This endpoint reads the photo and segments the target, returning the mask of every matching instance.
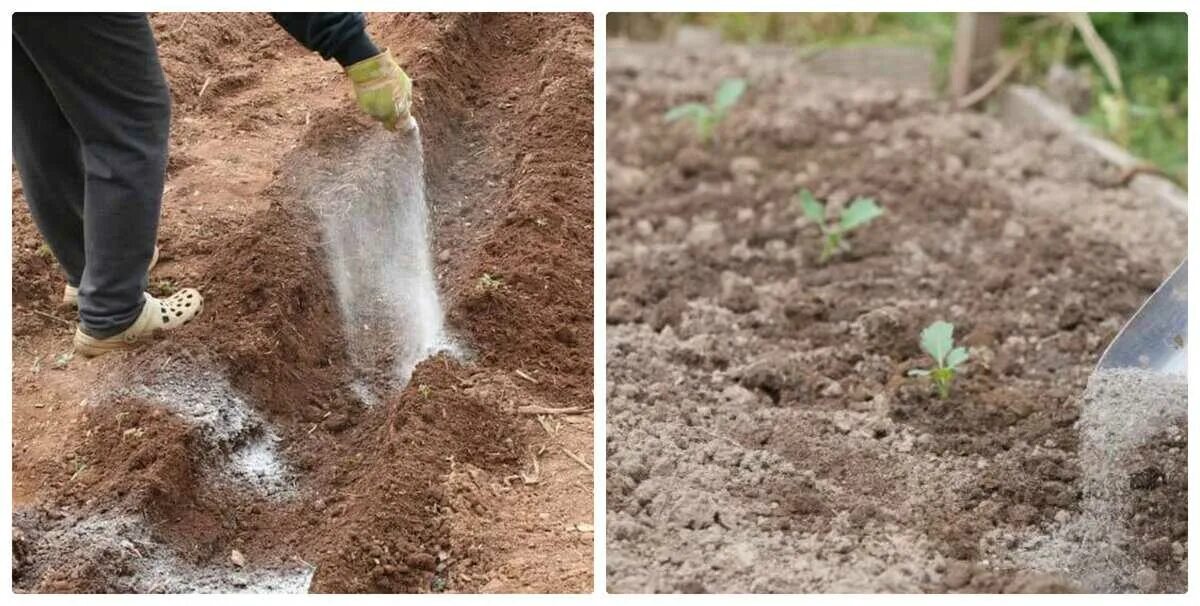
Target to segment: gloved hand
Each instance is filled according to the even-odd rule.
[[[387,130],[407,129],[411,123],[410,114],[412,84],[410,79],[397,63],[389,51],[347,66],[346,72],[353,84],[354,91],[359,107],[366,113],[382,123]]]

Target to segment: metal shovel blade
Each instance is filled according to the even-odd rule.
[[[1127,323],[1102,356],[1096,369],[1139,368],[1153,371],[1163,374],[1178,374],[1186,376],[1187,340],[1187,260],[1185,259]]]

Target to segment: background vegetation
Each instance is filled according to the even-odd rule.
[[[1115,55],[1121,76],[1120,90],[1104,76],[1102,70],[1076,30],[1062,17],[1043,15],[1015,15],[1005,18],[1004,41],[1008,50],[1027,49],[1028,55],[1014,77],[1029,83],[1042,84],[1052,65],[1058,62],[1079,71],[1090,84],[1090,102],[1080,118],[1186,186],[1187,146],[1187,16],[1182,13],[1093,13],[1089,16],[1098,34]],[[937,73],[945,75],[952,54],[955,18],[953,13],[685,13],[677,14],[609,14],[609,34],[644,39],[663,38],[681,25],[699,25],[718,29],[726,40],[741,43],[791,43],[810,51],[836,46],[872,44],[916,45],[931,49],[937,58]]]

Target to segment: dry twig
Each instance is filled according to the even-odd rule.
[[[525,485],[531,485],[539,483],[541,481],[540,474],[540,465],[538,457],[545,448],[540,449],[537,454],[533,453],[532,448],[530,450],[530,454],[533,464],[533,471],[531,474],[527,474],[522,470],[520,474],[522,481]]]
[[[550,436],[556,436],[561,427],[561,423],[559,423],[552,425],[548,416],[546,415],[537,415],[536,419],[539,424],[546,432]]]
[[[1007,78],[1011,75],[1030,52],[1030,48],[1026,46],[1012,56],[983,84],[975,90],[960,98],[957,102],[958,109],[967,109],[982,101],[994,93]]]
[[[73,323],[69,321],[49,313],[43,312],[39,310],[31,308],[25,308],[26,310],[36,314],[65,324],[69,326],[73,325]]]
[[[590,473],[594,472],[593,466],[580,457],[564,447],[560,446],[560,450],[569,457],[582,466]]]
[[[558,408],[533,405],[523,406],[517,408],[518,414],[533,415],[548,415],[563,414],[567,415],[576,414],[581,414],[589,411],[590,409],[583,407],[564,407]]]
[[[212,79],[211,73],[205,80],[197,95],[197,101],[200,101],[210,84]]]

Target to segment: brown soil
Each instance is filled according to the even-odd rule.
[[[1032,567],[1011,557],[1025,541],[1048,535],[1079,513],[1078,413],[1084,385],[1100,352],[1138,305],[1186,254],[1186,221],[1107,184],[1107,165],[1049,133],[1010,130],[985,115],[953,112],[927,92],[884,83],[816,76],[790,51],[765,48],[686,49],[616,43],[608,48],[608,109],[608,587],[614,591],[1031,591],[1084,590],[1066,570]],[[887,214],[850,237],[852,250],[820,266],[817,228],[804,219],[793,197],[804,186],[837,208],[856,196],[874,197]],[[906,373],[927,363],[917,345],[920,329],[937,318],[952,322],[972,355],[949,400],[936,399],[928,384]],[[696,144],[688,127],[664,123],[663,112],[680,103],[704,98],[725,77],[745,77],[750,89],[710,145]],[[1159,506],[1153,510],[1177,518],[1136,539],[1157,545],[1158,558],[1145,558],[1163,591],[1186,590],[1186,512]],[[1146,488],[1156,504],[1181,490],[1177,485]]]
[[[72,314],[53,305],[63,285],[14,187],[14,550],[14,587],[33,592],[284,589],[271,571],[316,568],[310,590],[332,592],[517,591],[581,592],[591,590],[592,473],[566,453],[591,461],[591,415],[518,415],[518,406],[589,407],[592,399],[592,145],[591,17],[587,15],[371,15],[370,30],[413,75],[424,147],[438,280],[449,327],[474,355],[468,363],[440,355],[419,364],[408,385],[369,408],[357,399],[317,222],[303,195],[311,175],[336,173],[359,157],[354,150],[378,128],[357,114],[340,71],[295,44],[265,16],[246,14],[163,14],[152,18],[175,101],[172,147],[160,240],[164,258],[152,277],[152,291],[195,285],[207,296],[203,319],[135,353],[53,364],[70,346]],[[252,461],[261,443],[278,452],[279,464],[240,484],[227,475],[236,460]],[[538,454],[541,477],[529,485],[518,478]],[[503,279],[503,287],[483,293],[477,284],[484,272]]]

